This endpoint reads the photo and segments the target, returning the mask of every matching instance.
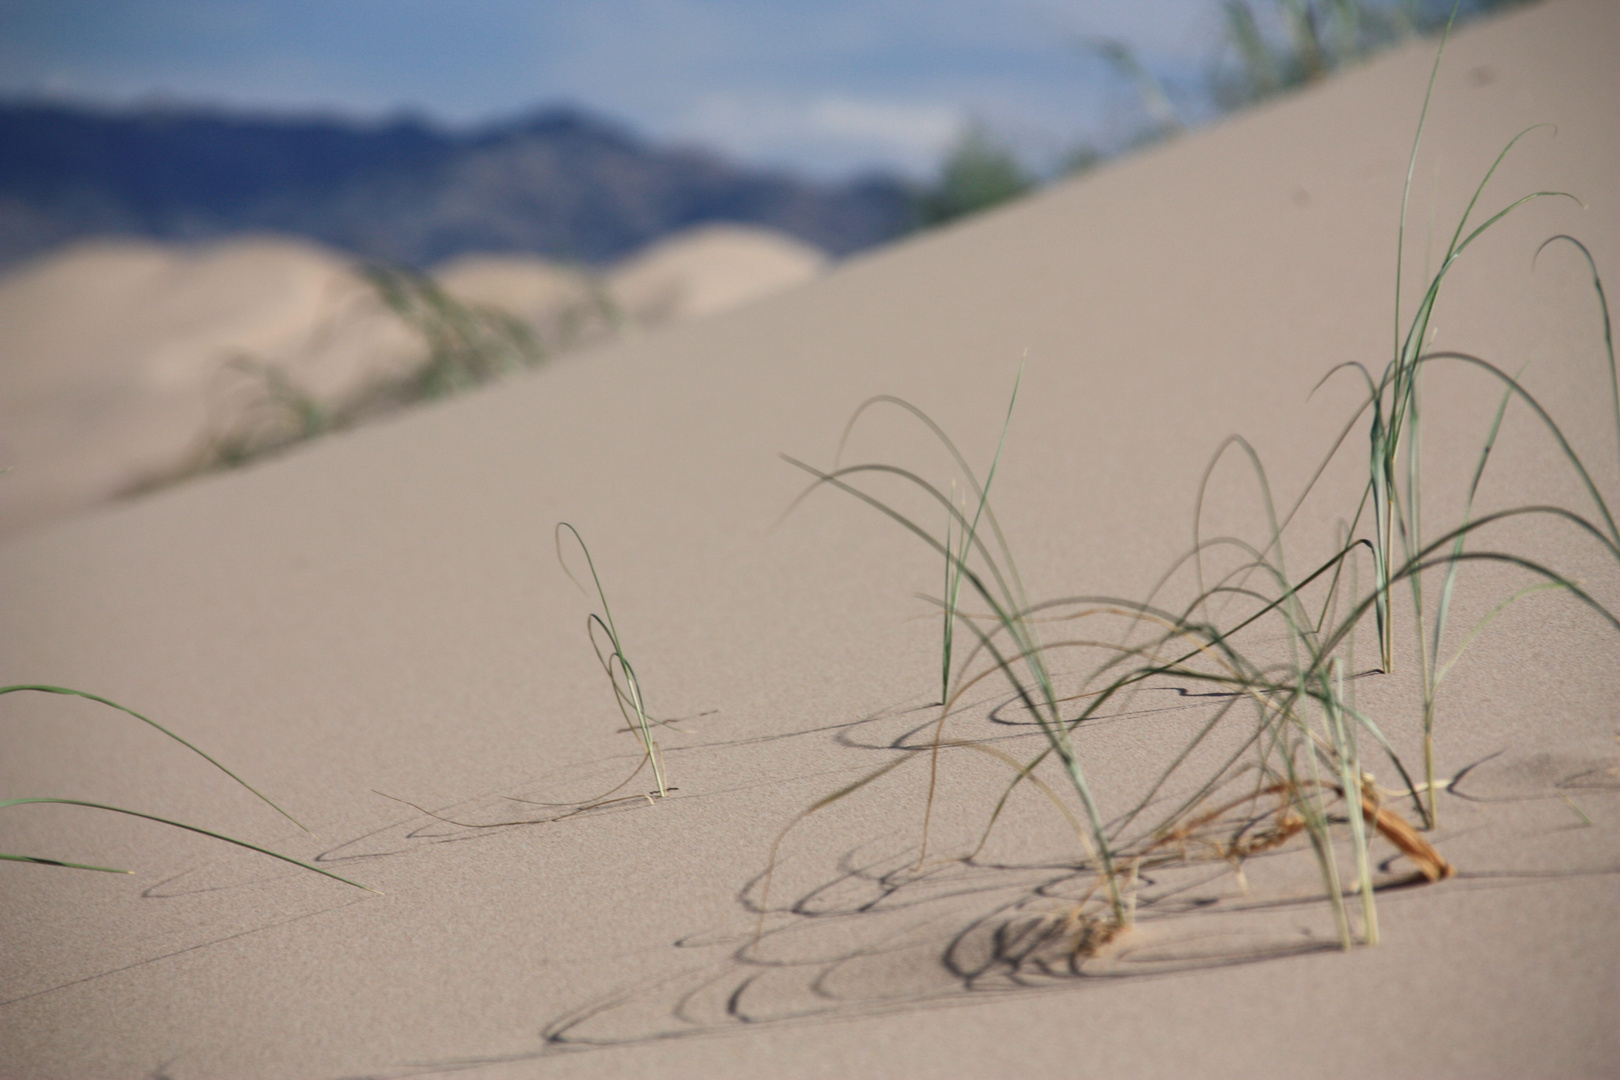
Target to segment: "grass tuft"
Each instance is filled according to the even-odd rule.
[[[1223,441],[1203,473],[1194,514],[1194,544],[1142,602],[1081,595],[1030,603],[989,497],[1017,397],[1016,381],[996,453],[982,484],[950,437],[919,408],[891,395],[868,399],[852,414],[829,470],[783,456],[813,478],[789,510],[823,487],[838,490],[872,507],[943,560],[940,710],[929,749],[910,749],[795,816],[772,847],[759,911],[763,931],[770,879],[783,838],[798,823],[927,753],[931,764],[917,868],[925,860],[942,749],[973,749],[1001,761],[1013,772],[974,849],[956,858],[977,858],[1014,791],[1026,782],[1058,806],[1078,837],[1077,865],[1093,870],[1107,905],[1107,920],[1076,912],[1091,948],[1129,926],[1133,885],[1144,870],[1190,860],[1242,861],[1304,839],[1314,854],[1342,947],[1379,941],[1376,891],[1374,841],[1388,844],[1413,867],[1404,880],[1434,882],[1453,876],[1454,867],[1397,808],[1407,802],[1424,830],[1436,827],[1438,793],[1453,782],[1437,775],[1435,736],[1438,692],[1460,657],[1507,608],[1540,593],[1561,592],[1619,631],[1620,619],[1571,578],[1523,553],[1484,546],[1494,526],[1526,517],[1570,530],[1620,562],[1620,532],[1606,496],[1563,431],[1515,374],[1484,358],[1452,351],[1426,351],[1434,312],[1449,270],[1471,245],[1516,209],[1536,199],[1574,196],[1544,190],[1517,197],[1473,227],[1470,222],[1494,173],[1532,127],[1509,140],[1472,194],[1409,323],[1398,310],[1403,259],[1398,256],[1395,350],[1378,377],[1354,362],[1328,372],[1359,371],[1368,391],[1296,500],[1281,514],[1259,455],[1238,435]],[[1105,817],[1076,742],[1078,731],[1149,684],[1199,692],[1219,702],[1201,729],[1143,789],[1119,795],[1124,811]],[[1502,389],[1466,490],[1461,521],[1432,538],[1422,528],[1426,493],[1422,463],[1423,375],[1435,364],[1459,365],[1496,379]],[[1477,514],[1475,501],[1509,407],[1528,409],[1551,437],[1590,501],[1590,510],[1531,504]],[[1424,747],[1420,783],[1375,718],[1354,701],[1356,631],[1373,622],[1383,675],[1393,672],[1394,591],[1409,590],[1422,695],[1415,726]],[[1367,482],[1341,529],[1337,551],[1301,575],[1285,559],[1287,532],[1326,470],[1363,423],[1369,449]],[[876,405],[893,405],[923,424],[951,457],[957,473],[945,484],[886,461],[842,463],[852,427]],[[1026,761],[973,739],[945,738],[945,728],[968,690],[991,678],[1002,680],[1042,732],[1044,747]],[[1245,459],[1264,508],[1264,543],[1199,535],[1211,473],[1229,452]],[[1451,626],[1463,565],[1514,567],[1532,580],[1504,595],[1470,627]],[[1590,250],[1572,237],[1557,237],[1586,259],[1601,315],[1618,447],[1620,451],[1620,393],[1606,293]],[[1414,141],[1399,231],[1402,246],[1410,183],[1444,45],[1441,39]],[[915,514],[873,488],[897,481],[929,509]],[[1172,609],[1156,599],[1189,572],[1194,581],[1191,599]],[[1366,766],[1382,756],[1402,779],[1398,788],[1381,787]],[[1360,563],[1371,559],[1372,587],[1360,592]],[[1039,775],[1054,765],[1067,782],[1054,787]],[[936,532],[923,521],[941,511],[945,526]],[[1210,561],[1227,568],[1211,580]],[[1438,577],[1438,595],[1423,588]]]

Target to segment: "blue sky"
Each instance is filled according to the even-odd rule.
[[[967,121],[984,122],[1037,166],[1053,161],[1080,140],[1119,137],[1140,118],[1130,88],[1082,43],[1101,36],[1129,42],[1152,69],[1190,93],[1220,48],[1220,14],[1216,0],[600,0],[564,4],[550,0],[0,0],[0,93],[119,103],[156,98],[289,112],[334,112],[370,119],[409,110],[454,125],[496,119],[562,101],[613,116],[652,138],[708,145],[738,159],[834,177],[877,166],[926,173]]]

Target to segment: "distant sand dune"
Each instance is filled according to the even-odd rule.
[[[289,377],[323,399],[339,398],[380,375],[405,369],[419,347],[346,262],[327,250],[299,241],[259,237],[193,250],[143,242],[89,242],[33,262],[0,279],[0,456],[13,468],[0,499],[0,531],[41,522],[108,498],[144,476],[173,468],[194,450],[211,425],[228,424],[242,396],[243,378],[229,366],[246,356],[282,368]]]
[[[263,378],[238,369],[244,359],[278,372],[324,407],[340,407],[377,385],[406,375],[423,355],[423,345],[384,305],[351,261],[316,244],[277,237],[251,237],[194,249],[143,241],[87,241],[26,264],[0,279],[0,464],[14,467],[0,492],[0,533],[44,522],[106,499],[151,479],[184,471],[219,433],[237,430],[263,397]],[[435,276],[462,303],[499,309],[527,322],[548,354],[601,341],[626,328],[643,328],[710,315],[819,276],[828,259],[813,247],[763,228],[709,225],[668,239],[601,275],[527,256],[467,256],[441,267]]]
[[[785,235],[756,227],[707,226],[660,241],[620,264],[608,277],[611,293],[632,320],[644,325],[702,317],[741,305],[761,294],[789,288],[821,274],[829,260],[817,250]]]

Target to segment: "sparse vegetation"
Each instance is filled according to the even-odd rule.
[[[1321,80],[1340,68],[1356,63],[1405,40],[1444,29],[1456,18],[1471,18],[1521,4],[1527,0],[1474,0],[1466,3],[1426,0],[1271,0],[1263,6],[1246,0],[1224,0],[1222,6],[1228,47],[1237,60],[1236,69],[1217,64],[1209,78],[1210,91],[1217,104],[1227,110],[1241,108],[1277,94]]]
[[[555,527],[554,538],[559,565],[582,593],[591,594],[570,568],[564,556],[564,535],[571,537],[585,559],[600,611],[587,614],[587,637],[609,682],[626,730],[636,737],[644,753],[629,775],[609,789],[582,801],[544,801],[525,798],[511,800],[543,808],[540,816],[484,822],[470,822],[440,814],[409,800],[378,792],[382,796],[411,807],[435,819],[464,828],[491,829],[554,823],[602,808],[645,799],[649,802],[667,797],[675,788],[667,784],[661,748],[651,731],[656,725],[680,731],[670,721],[657,719],[648,713],[638,676],[626,655],[590,551],[575,526],[564,522]],[[650,765],[654,775],[655,791],[643,794],[619,795]]]
[[[977,125],[967,128],[942,164],[939,178],[933,186],[919,193],[914,201],[917,222],[924,227],[942,224],[1005,202],[1032,189],[1036,182],[1022,167],[1009,149],[997,143],[985,127]]]
[[[422,338],[428,352],[422,364],[402,385],[386,388],[403,399],[402,403],[445,396],[539,364],[546,356],[531,328],[514,316],[494,308],[465,305],[453,298],[431,277],[398,267],[372,266],[364,272],[385,304]]]
[[[257,852],[357,888],[377,891],[321,868],[249,842],[196,826],[139,811],[83,800],[52,797],[21,797],[0,800],[0,809],[32,804],[76,806],[133,817],[192,832]],[[289,814],[218,761],[190,742],[140,713],[103,697],[87,692],[52,685],[28,684],[0,687],[0,695],[28,692],[83,698],[114,709],[146,724],[202,758],[305,832],[310,831]],[[1,860],[112,873],[133,873],[131,871],[73,862],[42,856],[0,853]]]
[[[819,469],[788,458],[815,479],[804,494],[829,486],[865,502],[920,540],[946,567],[940,610],[974,642],[952,672],[953,633],[943,636],[944,693],[929,748],[909,750],[809,807],[790,826],[926,754],[931,769],[918,866],[924,856],[942,750],[975,750],[1004,762],[1014,774],[984,825],[987,839],[1015,789],[1028,781],[1057,806],[1080,842],[1079,864],[1095,872],[1101,912],[1082,902],[1069,919],[1076,949],[1096,948],[1131,923],[1131,886],[1143,869],[1193,859],[1218,859],[1233,865],[1304,836],[1314,854],[1343,947],[1379,939],[1371,842],[1379,836],[1412,864],[1417,881],[1450,877],[1452,866],[1396,807],[1406,802],[1425,829],[1436,822],[1435,794],[1451,782],[1435,772],[1435,697],[1452,664],[1502,611],[1532,594],[1553,591],[1575,598],[1616,631],[1620,620],[1573,579],[1524,552],[1482,547],[1496,524],[1529,517],[1574,530],[1620,563],[1620,531],[1604,495],[1562,429],[1512,373],[1483,357],[1425,349],[1431,317],[1448,271],[1473,242],[1520,205],[1561,192],[1536,192],[1517,199],[1469,229],[1490,178],[1523,134],[1510,141],[1473,194],[1411,321],[1403,325],[1397,305],[1394,351],[1379,377],[1360,365],[1342,366],[1327,376],[1360,371],[1368,393],[1298,498],[1280,514],[1265,469],[1248,442],[1234,435],[1218,449],[1205,474],[1195,515],[1195,545],[1140,603],[1087,595],[1031,603],[988,495],[1001,450],[981,483],[949,437],[919,409],[894,397],[873,398],[855,411],[851,427],[875,404],[893,404],[924,424],[953,459],[964,496],[905,467],[881,461]],[[1124,811],[1107,816],[1074,740],[1087,724],[1149,683],[1208,694],[1218,703],[1197,734],[1144,790],[1109,795]],[[1461,521],[1432,538],[1421,528],[1426,497],[1419,440],[1423,375],[1435,364],[1465,365],[1499,382],[1503,392],[1479,450]],[[1474,500],[1508,408],[1527,408],[1549,433],[1590,499],[1590,511],[1534,504],[1476,514]],[[1379,642],[1382,673],[1393,671],[1394,589],[1409,589],[1421,689],[1422,769],[1410,768],[1383,729],[1401,718],[1376,717],[1356,704],[1352,679],[1356,633],[1371,617]],[[1363,421],[1370,451],[1367,484],[1344,520],[1338,550],[1301,573],[1286,565],[1287,536],[1323,473]],[[1046,744],[1034,757],[1021,761],[979,739],[945,737],[968,691],[992,678],[1003,680]],[[1197,537],[1210,475],[1228,451],[1246,458],[1266,512],[1261,541]],[[1529,579],[1458,635],[1449,627],[1458,575],[1465,562],[1513,568]],[[1600,309],[1617,439],[1620,435],[1620,390],[1606,300],[1592,255],[1572,237],[1554,237],[1575,245],[1587,260]],[[1347,840],[1360,929],[1346,900],[1339,853]],[[1365,766],[1380,755],[1401,778],[1398,788],[1380,786]],[[1360,562],[1371,561],[1372,587],[1360,592]],[[1054,786],[1039,775],[1052,760],[1064,778]],[[922,523],[942,508],[947,524],[939,533]],[[1078,815],[1060,801],[1055,788],[1070,788]],[[970,612],[957,594],[964,581],[978,611]],[[900,482],[903,500],[873,486]],[[1191,596],[1174,607],[1158,598],[1175,593]],[[1425,598],[1424,583],[1437,579],[1441,589]],[[760,904],[763,927],[770,872]]]
[[[1271,0],[1222,0],[1223,49],[1209,67],[1202,91],[1220,113],[1232,113],[1318,81],[1402,42],[1446,29],[1455,20],[1477,17],[1532,1],[1526,0]],[[981,125],[969,128],[943,161],[939,180],[916,197],[917,221],[922,227],[938,224],[1006,202],[1040,186],[1042,178],[1024,168],[1014,154]],[[1130,90],[1143,116],[1124,136],[1103,142],[1082,141],[1063,154],[1049,175],[1060,178],[1088,171],[1110,159],[1173,137],[1188,129],[1183,106],[1129,44],[1119,40],[1084,38],[1075,42],[1080,53],[1102,60]]]
[[[668,794],[660,748],[652,733],[652,727],[663,722],[652,719],[647,710],[639,681],[624,649],[598,574],[588,548],[575,527],[567,523],[559,523],[555,530],[558,560],[569,577],[588,596],[583,584],[567,567],[562,545],[564,530],[575,540],[585,558],[591,581],[601,606],[601,613],[593,612],[587,616],[587,629],[592,647],[612,687],[615,703],[628,728],[637,736],[643,746],[644,756],[627,783],[644,767],[651,764],[658,797],[663,798]],[[606,649],[598,637],[599,632],[606,641]]]
[[[282,367],[248,354],[235,357],[226,367],[245,378],[246,405],[238,405],[230,420],[205,436],[195,453],[179,466],[135,485],[127,494],[147,492],[207,472],[244,465],[319,436],[344,429],[421,402],[438,399],[542,364],[549,350],[525,322],[498,308],[461,303],[430,277],[405,268],[370,266],[361,271],[377,298],[421,340],[424,350],[421,360],[397,376],[381,378],[345,400],[330,403],[300,384]],[[564,311],[560,323],[564,336],[594,313],[613,326],[619,317],[604,292],[593,284],[589,290],[591,312]],[[349,318],[353,312],[343,311],[336,318]]]

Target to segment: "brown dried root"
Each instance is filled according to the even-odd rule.
[[[1135,897],[1133,889],[1137,882],[1141,861],[1139,856],[1124,869],[1122,887],[1131,896],[1126,919],[1122,922],[1110,909],[1100,913],[1090,907],[1102,882],[1095,882],[1088,891],[1060,912],[1041,916],[1043,922],[1055,928],[1048,934],[1068,941],[1067,954],[1071,960],[1090,957],[1130,928],[1134,915]]]
[[[1176,843],[1181,846],[1184,858],[1188,842],[1198,843],[1211,849],[1215,857],[1229,861],[1237,860],[1281,846],[1304,828],[1304,820],[1290,808],[1290,785],[1276,784],[1230,801],[1204,813],[1180,826],[1164,833],[1147,848],[1147,853]],[[1278,805],[1273,813],[1275,821],[1269,826],[1255,829],[1245,829],[1231,840],[1197,835],[1200,830],[1216,822],[1238,807],[1256,802],[1268,795],[1278,797]]]
[[[1211,848],[1218,858],[1234,861],[1280,846],[1304,829],[1304,820],[1290,808],[1296,785],[1277,783],[1216,807],[1163,834],[1149,846],[1148,851],[1175,844],[1181,845],[1185,857],[1186,846],[1190,841]],[[1427,880],[1433,882],[1453,877],[1456,869],[1417,830],[1394,810],[1384,805],[1369,784],[1360,793],[1363,816],[1368,825],[1411,860]],[[1279,800],[1274,815],[1274,823],[1264,828],[1246,831],[1229,841],[1197,835],[1198,831],[1216,822],[1235,809],[1256,802],[1264,796],[1276,796]],[[1334,784],[1331,789],[1343,797],[1344,789]]]
[[[1111,915],[1102,917],[1083,911],[1077,907],[1068,914],[1064,931],[1066,937],[1072,935],[1069,955],[1073,958],[1090,957],[1122,933],[1128,926],[1115,920]]]

